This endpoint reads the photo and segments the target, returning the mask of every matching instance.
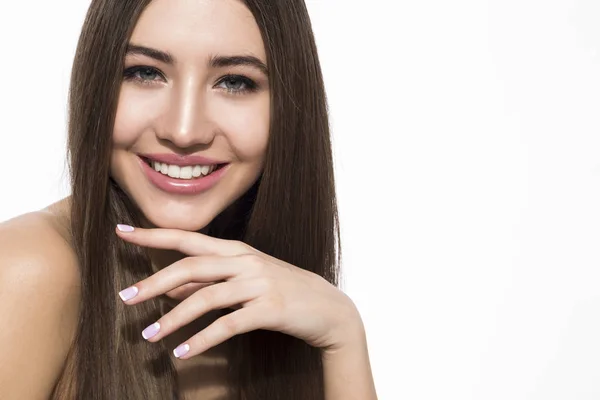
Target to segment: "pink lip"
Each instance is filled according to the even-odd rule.
[[[155,154],[139,154],[139,156],[145,158],[159,162],[168,164],[173,165],[184,166],[205,165],[209,165],[224,164],[227,162],[217,160],[202,156],[184,156],[176,154],[168,153],[157,153]]]
[[[200,193],[205,191],[213,187],[229,169],[230,164],[227,164],[207,176],[203,176],[187,180],[172,178],[154,170],[151,166],[147,164],[145,160],[140,157],[139,162],[145,174],[151,183],[158,188],[168,193],[188,195]],[[203,165],[208,165],[212,163],[206,163]]]

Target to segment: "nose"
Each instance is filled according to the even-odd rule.
[[[207,93],[201,90],[199,86],[191,81],[189,81],[184,85],[172,88],[172,94],[169,98],[169,104],[165,107],[165,111],[162,122],[156,132],[157,136],[162,139],[170,141],[176,146],[183,149],[192,147],[195,145],[204,145],[209,144],[213,141],[216,131],[216,127],[210,117],[207,101]]]

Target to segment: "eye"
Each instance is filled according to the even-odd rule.
[[[253,81],[245,76],[237,75],[227,75],[220,80],[217,84],[217,87],[223,88],[228,92],[234,94],[241,94],[254,92],[258,89],[258,85]]]
[[[156,81],[155,77],[162,77],[162,74],[156,68],[147,66],[136,66],[128,68],[124,72],[124,79],[136,81],[146,85],[151,84]]]

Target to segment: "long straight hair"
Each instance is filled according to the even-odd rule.
[[[114,232],[116,223],[141,224],[141,212],[110,176],[112,136],[127,44],[137,21],[151,0],[92,0],[82,30],[73,65],[69,98],[68,155],[72,192],[71,227],[73,244],[80,266],[82,296],[78,329],[61,377],[54,390],[53,399],[120,400],[159,400],[179,398],[176,370],[162,341],[151,344],[140,338],[139,331],[160,317],[160,306],[156,298],[128,308],[118,298],[117,291],[155,273],[147,250],[118,239]],[[337,287],[339,278],[340,244],[332,156],[325,91],[317,52],[309,17],[303,0],[244,0],[259,26],[265,46],[270,73],[271,105],[270,133],[263,173],[250,190],[211,222],[207,230],[211,236],[243,241],[263,252],[320,275]],[[258,330],[229,339],[228,382],[233,398],[251,400],[277,399],[300,400],[324,399],[323,374],[320,351],[301,340],[278,332]]]

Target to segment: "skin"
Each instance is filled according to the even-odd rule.
[[[0,386],[2,399],[48,399],[54,385],[59,378],[76,332],[80,303],[80,285],[77,258],[70,245],[67,221],[50,210],[28,213],[0,223],[0,292],[2,296],[0,307],[4,328],[0,332],[0,353],[2,357],[0,368]]]
[[[139,19],[129,43],[169,52],[176,61],[171,65],[140,54],[127,54],[125,61],[125,70],[137,66],[147,66],[155,69],[136,72],[133,79],[124,80],[119,99],[113,135],[114,146],[111,163],[111,175],[123,190],[133,199],[147,219],[147,226],[199,231],[252,185],[260,175],[268,139],[270,112],[270,98],[268,77],[259,69],[251,66],[237,66],[221,68],[210,68],[208,61],[214,56],[252,55],[266,64],[266,54],[259,29],[251,13],[241,2],[234,0],[154,0]],[[210,190],[196,195],[174,195],[158,189],[147,180],[139,166],[139,153],[171,153],[201,155],[231,164],[225,178]],[[227,75],[243,75],[259,85],[257,92],[250,92],[242,81],[222,82]]]
[[[274,258],[240,242],[215,239],[198,232],[246,191],[260,176],[268,139],[270,95],[267,75],[258,68],[239,66],[210,69],[208,60],[217,55],[251,55],[266,64],[266,55],[259,29],[252,15],[242,2],[234,0],[155,0],[143,13],[129,42],[170,53],[176,61],[171,65],[139,55],[127,55],[125,69],[141,64],[159,69],[161,74],[149,73],[138,74],[136,80],[125,80],[120,95],[114,132],[114,149],[111,164],[111,175],[140,208],[148,221],[131,232],[115,231],[123,240],[153,249],[154,260],[162,269],[120,294],[135,291],[135,297],[124,297],[126,304],[133,306],[151,298],[164,295],[175,300],[174,307],[153,324],[156,329],[148,336],[149,327],[144,331],[146,340],[155,342],[181,331],[174,355],[183,360],[200,355],[235,335],[257,329],[275,330],[297,337],[323,350],[327,399],[376,398],[366,348],[364,329],[359,313],[350,298],[319,276]],[[230,163],[230,169],[215,187],[197,195],[176,195],[164,192],[150,184],[139,167],[138,153],[172,152],[210,156]],[[227,74],[244,75],[257,84],[257,91],[230,91],[247,87],[242,82],[222,82]],[[232,312],[216,320],[209,319],[199,326],[195,324],[213,310],[233,308]]]
[[[158,321],[159,331],[147,340],[154,342],[165,340],[173,348],[185,345],[188,352],[176,359],[178,371],[183,371],[182,364],[202,360],[203,374],[194,373],[180,380],[186,398],[221,398],[222,393],[199,391],[191,386],[217,366],[205,356],[232,336],[255,329],[270,329],[297,337],[321,349],[327,400],[376,399],[364,328],[359,312],[349,297],[319,276],[261,252],[241,242],[216,239],[200,233],[204,227],[238,198],[256,181],[262,169],[269,131],[269,94],[268,75],[251,65],[210,68],[207,60],[216,55],[250,55],[266,63],[265,50],[258,27],[249,10],[238,0],[154,0],[145,11],[135,28],[130,42],[170,53],[176,62],[170,65],[142,55],[127,54],[125,69],[140,65],[155,68],[158,72],[136,73],[138,80],[123,80],[113,135],[114,147],[111,162],[111,175],[146,216],[143,225],[130,232],[114,231],[122,240],[152,249],[152,259],[159,271],[140,282],[132,282],[136,295],[124,301],[132,307],[153,297],[166,297],[164,313]],[[78,288],[76,258],[68,244],[69,232],[59,233],[58,227],[68,227],[69,203],[68,197],[40,213],[15,220],[11,226],[0,226],[0,237],[13,238],[23,246],[9,245],[0,254],[0,269],[6,276],[0,280],[0,288],[9,293],[16,288],[32,288],[27,293],[28,302],[40,306],[19,308],[9,305],[20,318],[30,318],[49,332],[59,331],[59,326],[73,332],[77,322],[77,293],[71,289],[72,296],[56,296],[53,288]],[[175,195],[164,192],[150,184],[140,168],[137,153],[170,153],[210,156],[230,163],[230,170],[212,189],[195,195]],[[1,385],[17,398],[45,398],[56,379],[66,355],[70,336],[60,339],[38,340],[35,332],[9,320],[3,343],[25,342],[39,344],[39,348],[27,347],[36,357],[23,357],[15,345],[6,365],[33,360],[17,370],[30,373],[20,380],[5,372],[0,374],[10,385]],[[236,93],[230,90],[244,88],[239,82],[224,83],[222,78],[231,74],[246,76],[257,84],[257,91]],[[45,230],[51,233],[43,236],[56,240],[32,241],[18,238]],[[214,310],[233,308],[232,312],[216,320]],[[20,265],[28,265],[31,279],[25,279]],[[27,219],[39,221],[25,229]],[[50,354],[47,349],[60,349]]]
[[[135,26],[129,44],[146,47],[169,53],[173,60],[170,64],[139,53],[127,53],[124,62],[124,71],[132,71],[122,83],[113,133],[113,149],[111,161],[111,176],[140,209],[145,218],[143,226],[181,229],[187,231],[199,231],[243,194],[257,179],[261,172],[268,140],[270,113],[270,93],[268,73],[249,64],[215,68],[208,61],[217,56],[252,56],[266,65],[266,55],[260,32],[252,15],[242,2],[231,0],[155,0],[146,8]],[[173,153],[188,155],[201,155],[230,164],[226,175],[210,190],[194,195],[177,195],[165,192],[150,183],[140,167],[138,154]],[[225,348],[216,348],[185,364],[175,361],[183,391],[190,397],[215,397],[224,391],[224,376]],[[163,314],[167,312],[192,293],[211,283],[189,282],[161,296]],[[207,312],[165,339],[170,347],[213,322],[218,313]],[[159,270],[187,256],[177,251],[169,249],[150,249],[153,262]],[[223,79],[229,76],[243,76],[255,84],[256,90],[239,78]],[[131,68],[148,67],[137,71]],[[205,381],[199,383],[198,375]]]
[[[257,329],[264,329],[282,332],[304,340],[309,344],[322,350],[326,395],[326,399],[377,399],[370,366],[364,328],[359,313],[349,297],[321,277],[263,253],[242,242],[218,239],[198,233],[172,229],[145,229],[119,225],[116,230],[117,235],[128,242],[146,247],[175,250],[189,255],[121,292],[134,294],[121,299],[132,306],[191,282],[220,282],[195,291],[151,326],[158,328],[144,338],[152,342],[158,341],[211,310],[234,306],[238,306],[237,310],[223,316],[179,345],[174,351],[175,356],[182,359],[192,358],[236,335]]]

